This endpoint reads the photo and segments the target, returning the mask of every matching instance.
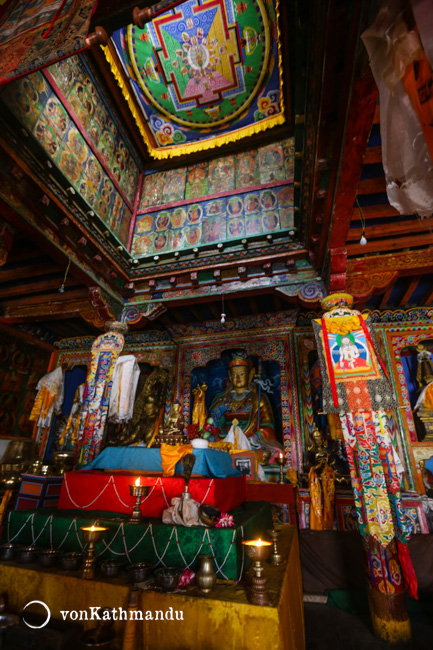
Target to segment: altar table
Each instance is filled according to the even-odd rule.
[[[204,650],[265,650],[304,650],[305,646],[302,589],[297,531],[295,527],[285,525],[281,532],[279,547],[283,557],[283,563],[276,568],[266,563],[264,574],[267,578],[271,601],[270,605],[261,607],[249,604],[246,595],[246,579],[240,585],[218,582],[210,594],[202,596],[195,585],[172,593],[163,593],[152,589],[141,591],[139,606],[143,613],[160,611],[167,612],[170,607],[183,613],[183,620],[150,620],[136,623],[136,647],[142,647],[148,650]],[[23,566],[10,562],[1,562],[0,567],[0,590],[8,593],[9,610],[19,613],[26,604],[32,600],[44,601],[49,607],[53,618],[62,619],[61,610],[82,610],[91,606],[96,607],[103,606],[126,609],[128,594],[125,577],[109,581],[98,578],[92,581],[82,580],[66,572],[54,569],[41,569],[35,564]],[[115,625],[120,640],[125,624],[119,621]],[[95,622],[81,621],[85,628],[93,627]]]
[[[81,470],[65,473],[57,509],[98,510],[131,515],[136,499],[130,495],[129,485],[134,483],[136,476],[90,470],[85,472]],[[242,475],[223,479],[213,478],[191,478],[189,484],[189,490],[192,494],[192,498],[200,504],[213,505],[222,512],[230,512],[246,501],[246,479]],[[140,476],[141,485],[151,485],[148,495],[141,500],[141,512],[144,517],[162,517],[163,510],[170,506],[173,497],[179,497],[185,486],[184,478],[177,477],[169,478],[150,476]]]
[[[154,472],[162,472],[160,449],[144,447],[107,447],[89,464],[83,467],[81,471],[100,469],[118,469]],[[193,470],[193,475],[199,475],[212,478],[225,478],[243,475],[233,467],[232,458],[229,453],[213,449],[192,449],[196,460]],[[175,465],[175,475],[183,474],[183,467],[180,461]]]

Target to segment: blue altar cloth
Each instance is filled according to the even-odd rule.
[[[80,469],[87,470],[122,469],[157,472],[162,472],[161,457],[160,450],[146,447],[107,447],[93,461]],[[192,474],[199,474],[211,478],[222,478],[243,476],[240,472],[233,467],[231,455],[227,452],[223,452],[211,449],[192,449],[196,459]],[[183,468],[180,460],[175,467],[175,474],[183,474]]]

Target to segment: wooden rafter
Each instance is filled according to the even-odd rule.
[[[416,288],[422,276],[420,275],[415,275],[410,281],[408,286],[406,290],[400,299],[398,306],[404,308],[408,304],[410,299]]]

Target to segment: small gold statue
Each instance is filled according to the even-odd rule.
[[[422,342],[416,346],[417,354],[417,371],[416,378],[421,392],[417,400],[414,410],[415,422],[419,441],[433,441],[433,363],[431,354]]]
[[[317,428],[316,424],[314,424],[314,429],[311,437],[313,442],[308,448],[308,457],[310,464],[310,469],[308,478],[311,502],[310,507],[310,530],[332,530],[334,522],[335,477],[335,472],[329,461],[331,456],[327,443],[324,439],[322,434]]]
[[[165,432],[169,434],[183,434],[184,426],[184,418],[180,410],[180,403],[177,401],[172,405],[169,417],[167,423],[167,427]]]

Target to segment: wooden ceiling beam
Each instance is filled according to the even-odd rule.
[[[188,306],[193,315],[198,322],[201,323],[203,322],[203,319],[199,309],[195,306],[191,304],[188,305]]]
[[[212,315],[215,319],[219,320],[221,316],[221,311],[219,311],[217,306],[215,302],[207,302],[206,305],[207,308],[211,311]]]
[[[47,301],[37,304],[30,304],[26,301],[18,304],[10,305],[3,311],[0,319],[5,322],[46,321],[49,319],[66,319],[79,316],[81,312],[88,312],[91,307],[89,299],[79,299],[63,300],[48,302]],[[0,304],[4,307],[4,302]]]
[[[235,300],[230,300],[226,302],[228,302],[228,306],[231,314],[232,314],[234,318],[238,318],[239,316],[239,312]]]
[[[422,305],[428,305],[433,302],[433,287],[430,287],[424,295],[421,300],[419,304]]]
[[[34,277],[34,278],[45,275],[56,273],[62,273],[62,270],[56,265],[52,263],[45,263],[41,264],[31,265],[25,266],[21,266],[11,269],[5,267],[9,267],[9,263],[4,267],[0,267],[0,284],[21,280],[30,277]]]
[[[62,277],[54,279],[39,281],[32,283],[20,284],[18,285],[0,288],[0,301],[4,298],[12,299],[16,297],[32,295],[49,291],[59,289],[62,283]],[[71,289],[73,287],[78,289],[78,284],[72,279],[68,279],[65,284],[65,290]]]
[[[365,231],[365,236],[368,240],[380,237],[391,237],[415,233],[426,232],[430,233],[429,220],[425,219],[402,221],[398,223],[366,226]],[[350,228],[348,235],[348,242],[353,241],[359,241],[362,233],[362,228]]]
[[[374,164],[382,162],[382,150],[380,144],[379,146],[369,147],[367,149],[364,156],[364,161],[363,159],[364,164]]]
[[[56,303],[62,304],[72,300],[89,300],[89,293],[87,288],[79,288],[81,289],[67,290],[63,293],[55,292],[57,293],[40,294],[36,296],[27,296],[14,299],[14,298],[0,301],[1,306],[7,309],[11,307],[15,308],[20,306],[35,305],[39,304],[48,306],[49,304]]]
[[[376,178],[371,178],[360,180],[357,188],[357,192],[358,196],[366,194],[378,194],[386,192],[386,183],[384,177],[374,177]]]
[[[407,249],[415,247],[427,246],[433,244],[433,233],[429,233],[412,237],[403,237],[392,240],[377,240],[370,242],[368,242],[366,246],[362,246],[358,243],[350,244],[347,245],[347,254],[351,256],[363,255],[375,252],[390,252],[395,250]]]
[[[388,287],[383,295],[379,305],[379,309],[381,309],[385,307],[390,297],[396,283],[398,279],[398,274],[392,281]]]
[[[251,311],[254,315],[259,315],[260,312],[258,304],[256,299],[254,296],[250,296],[248,299],[248,301]]]
[[[374,219],[393,217],[401,217],[400,213],[394,208],[388,204],[376,204],[378,205],[366,206],[361,207],[362,214],[365,220]],[[353,206],[352,216],[351,221],[360,221],[360,216],[358,208]]]
[[[417,274],[416,276],[412,277],[406,290],[400,299],[398,307],[404,308],[408,304],[409,300],[416,288],[422,276]]]

